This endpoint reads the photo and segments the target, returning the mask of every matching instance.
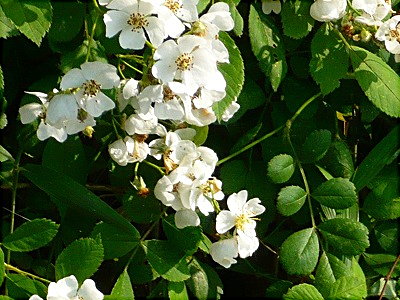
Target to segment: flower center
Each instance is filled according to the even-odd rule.
[[[396,27],[396,29],[390,30],[389,33],[390,38],[399,42],[400,44],[400,22]]]
[[[178,1],[174,0],[167,0],[164,2],[164,6],[165,6],[171,10],[172,12],[177,13],[177,12],[182,6]]]
[[[250,219],[244,214],[240,214],[236,219],[235,223],[235,227],[239,230],[244,231],[244,229],[247,223],[249,223]]]
[[[164,100],[167,101],[173,100],[176,96],[173,92],[168,86],[164,86],[163,90]]]
[[[178,70],[183,71],[190,70],[193,66],[193,56],[188,53],[184,53],[179,56],[178,57],[175,61]]]
[[[128,24],[132,26],[132,31],[136,31],[140,29],[141,28],[148,26],[149,23],[146,17],[143,15],[139,13],[132,13],[129,18],[127,22]]]
[[[96,96],[100,89],[101,85],[96,82],[95,80],[89,80],[83,84],[84,95],[87,96]]]

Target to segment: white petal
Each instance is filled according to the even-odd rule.
[[[42,105],[38,103],[29,103],[19,108],[19,112],[22,124],[27,124],[32,122],[36,120],[38,117],[43,111],[43,105]]]
[[[121,11],[111,10],[106,13],[103,17],[104,22],[106,26],[106,37],[112,37],[122,30],[128,27],[127,21],[129,18],[129,14],[125,12]]]
[[[65,299],[73,298],[77,294],[78,286],[78,282],[75,276],[71,275],[71,276],[61,279],[55,283],[50,283],[49,287],[48,288],[48,292],[47,299],[49,299],[49,297],[61,297],[58,299],[64,299],[64,297],[69,297]]]
[[[77,117],[78,109],[78,105],[76,101],[74,96],[69,94],[61,94],[55,96],[50,102],[47,110],[46,119],[50,124],[54,125],[60,122],[71,119],[75,119]]]
[[[236,218],[236,217],[232,212],[225,210],[223,210],[217,215],[216,220],[216,231],[221,234],[225,233],[226,232],[235,226]]]
[[[259,203],[261,203],[261,202],[259,198],[253,198],[246,202],[243,208],[243,210],[248,216],[253,217],[261,214],[265,211],[265,207]]]
[[[207,46],[207,42],[202,38],[194,35],[185,35],[187,36],[180,37],[177,42],[178,44],[180,53],[190,53],[192,52],[194,48],[201,46]]]
[[[55,139],[59,142],[64,142],[67,138],[67,133],[65,129],[64,128],[60,128],[60,129],[47,124],[42,121],[39,125],[37,132],[37,136],[39,140],[43,141],[50,137],[56,138]]]
[[[44,93],[40,92],[33,92],[25,91],[26,94],[34,95],[34,96],[38,97],[43,104],[47,103],[48,101],[48,95]],[[55,91],[52,91],[56,93],[58,92],[55,88]]]
[[[112,0],[108,6],[107,7],[108,9],[112,9],[128,11],[132,11],[137,9],[137,0]]]
[[[246,258],[250,256],[258,249],[259,245],[259,241],[257,237],[255,236],[248,236],[244,234],[239,234],[237,237],[238,248],[239,256],[242,258]]]
[[[162,6],[159,10],[158,14],[160,21],[161,19],[164,23],[165,30],[167,35],[173,38],[178,38],[182,33],[185,29],[185,27],[182,22],[182,21],[177,18],[172,12],[171,10],[164,6]]]
[[[119,37],[119,42],[122,48],[127,49],[132,49],[136,50],[143,49],[146,40],[143,29],[141,28],[136,31],[133,31],[129,29],[125,29],[121,31],[121,33]]]
[[[128,162],[128,154],[127,150],[126,145],[122,139],[120,139],[116,141],[109,145],[108,150],[110,155],[112,159],[120,165],[122,166],[126,166]]]
[[[62,90],[65,90],[71,88],[75,88],[80,87],[84,82],[85,84],[86,80],[81,70],[76,68],[73,68],[64,75],[61,80],[60,86]]]
[[[230,195],[227,201],[227,205],[229,209],[233,214],[238,215],[242,214],[244,205],[246,204],[248,194],[246,190],[243,190],[237,193],[233,193],[232,195]]]
[[[78,291],[78,298],[84,300],[102,300],[105,296],[97,289],[94,281],[90,279],[86,279]]]
[[[199,226],[200,224],[200,220],[196,212],[192,210],[188,209],[182,209],[184,210],[180,210],[175,213],[175,224],[177,228],[181,229],[188,226]]]
[[[236,102],[232,102],[224,112],[222,116],[222,120],[225,122],[226,122],[231,119],[236,112],[240,109],[240,105]]]
[[[229,239],[221,240],[217,242],[212,244],[210,248],[210,254],[213,260],[226,268],[228,268],[233,264],[237,262],[234,258],[238,257],[238,247],[237,242],[235,238],[233,238]]]
[[[156,17],[152,16],[151,16],[147,18],[148,24],[149,25],[145,27],[146,32],[149,37],[151,43],[156,47],[160,46],[166,37],[165,29],[164,28],[164,24],[161,20]]]
[[[155,114],[159,119],[164,120],[170,119],[173,120],[182,120],[184,116],[184,110],[180,102],[176,99],[172,99],[164,103],[156,103],[154,109]]]
[[[94,80],[101,85],[101,89],[110,89],[119,85],[120,80],[118,74],[117,76],[117,71],[116,67],[110,64],[105,63],[96,61],[97,62],[87,62],[81,65],[82,72],[84,76],[87,80]]]
[[[123,89],[123,97],[127,99],[137,96],[139,93],[139,81],[134,79],[129,79],[126,83]]]
[[[86,102],[85,109],[88,113],[94,117],[98,117],[104,112],[112,109],[115,107],[115,103],[107,96],[104,93],[100,92],[94,97],[90,97],[86,99]]]
[[[30,297],[29,300],[43,300],[43,298],[42,298],[37,295],[34,295]]]
[[[165,60],[172,60],[172,63],[179,55],[180,54],[179,49],[175,41],[173,40],[168,40],[161,44],[157,49],[154,54],[153,58],[156,60],[162,59]]]
[[[155,78],[159,79],[163,82],[167,83],[173,80],[175,76],[177,68],[175,63],[172,63],[168,61],[162,60],[160,60],[155,63],[152,68],[152,73]]]

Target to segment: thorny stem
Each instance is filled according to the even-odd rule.
[[[316,226],[314,215],[312,207],[310,192],[310,190],[306,176],[305,172],[299,159],[291,141],[290,134],[290,129],[292,124],[291,120],[288,120],[286,124],[286,128],[287,139],[294,155],[302,177],[305,188],[307,195],[307,200],[310,212],[310,215],[313,228],[317,227]]]
[[[272,136],[280,131],[285,127],[283,125],[266,134],[260,138],[247,145],[241,149],[226,157],[222,159],[217,162],[217,166],[218,166],[235,157],[253,147],[268,138]],[[322,93],[320,92],[310,98],[305,102],[303,104],[295,113],[289,121],[292,123],[294,122],[296,118],[300,115],[305,108],[316,99],[321,96]]]
[[[383,286],[382,290],[379,297],[379,300],[382,300],[384,295],[384,294],[387,284],[391,277],[400,259],[400,254],[399,254],[393,264],[390,270],[386,276],[385,278],[385,282]]]
[[[5,265],[6,270],[11,271],[13,271],[22,275],[31,277],[31,278],[47,283],[51,283],[51,281],[33,274],[30,273],[19,269],[7,263],[3,264]]]

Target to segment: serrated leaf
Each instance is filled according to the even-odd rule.
[[[197,4],[197,10],[199,14],[205,10],[209,4],[210,4],[211,0],[199,0]]]
[[[337,252],[344,255],[357,255],[365,251],[368,246],[369,248],[368,231],[367,227],[360,222],[349,219],[339,218],[334,218],[336,219],[331,219],[324,222],[319,225],[318,228],[322,235],[325,239],[331,248]]]
[[[73,274],[77,279],[81,283],[86,279],[92,276],[97,270],[103,261],[104,253],[103,246],[97,240],[90,238],[84,238],[72,242],[68,247],[64,249],[58,257],[55,264],[55,271],[57,280]]]
[[[307,137],[302,147],[300,152],[301,156],[301,160],[307,162],[312,162],[320,160],[325,155],[329,148],[331,144],[331,132],[327,130],[315,130],[309,135]]]
[[[95,226],[91,235],[94,238],[100,234],[102,242],[104,249],[104,259],[112,259],[120,257],[124,255],[130,251],[138,245],[140,236],[136,235],[129,234],[120,230],[116,227],[106,223],[100,223]]]
[[[312,3],[311,1],[303,0],[296,0],[294,1],[287,1],[282,3],[282,7],[281,16],[284,30],[284,34],[292,38],[298,39],[306,36],[312,29],[315,21],[310,15],[310,7]]]
[[[376,272],[383,276],[386,276],[389,272],[394,264],[396,260],[396,255],[386,254],[372,254],[364,253],[363,255],[366,263]],[[394,278],[400,275],[400,265],[397,264],[395,268],[393,270],[391,274],[392,277]]]
[[[303,188],[296,186],[288,186],[283,188],[282,188],[278,195],[277,202],[277,208],[280,213],[285,216],[289,216],[295,214],[304,205],[307,195]]]
[[[14,161],[14,159],[10,153],[2,146],[0,144],[0,162],[2,163],[9,160],[12,161]]]
[[[354,173],[353,178],[353,182],[356,187],[356,190],[359,191],[369,183],[388,163],[394,159],[396,154],[400,148],[400,141],[398,137],[400,136],[400,126],[396,126],[396,127],[392,129],[390,133],[385,137],[371,150],[367,156],[361,163]]]
[[[13,22],[5,15],[0,4],[0,38],[6,38],[14,36],[18,34],[19,33]]]
[[[284,46],[278,30],[269,16],[265,16],[260,10],[251,4],[249,18],[249,28],[250,40],[253,52],[258,60],[260,67],[262,70],[270,80],[272,88],[276,91],[286,74],[287,70],[287,66]]]
[[[5,266],[4,253],[2,249],[0,247],[0,286],[1,286],[5,277]]]
[[[338,279],[331,287],[329,295],[327,299],[363,299],[367,296],[367,292],[365,283],[365,279],[360,278],[353,276],[345,276]]]
[[[121,275],[119,277],[112,290],[111,295],[112,296],[119,300],[134,300],[134,294],[132,286],[129,275],[126,269],[125,269]]]
[[[324,297],[328,296],[331,288],[338,278],[348,275],[348,267],[341,260],[334,256],[325,252],[321,256],[316,270],[315,279],[315,285]]]
[[[331,145],[324,157],[320,161],[321,165],[331,174],[335,177],[349,178],[353,175],[354,171],[354,167],[352,155],[347,145],[344,141],[340,140],[334,140]]]
[[[59,225],[50,220],[46,219],[35,219],[25,223],[20,226],[12,233],[4,238],[3,246],[10,250],[18,252],[24,252],[31,251],[37,249],[46,245],[54,238],[57,233]]]
[[[284,300],[324,300],[324,299],[317,289],[313,286],[309,284],[304,283],[295,286],[289,289],[289,290],[283,297]]]
[[[10,296],[14,296],[15,293],[16,299],[20,299],[21,296],[25,298],[29,297],[31,295],[36,294],[45,298],[47,289],[45,285],[41,282],[30,278],[24,275],[18,274],[7,274],[7,280],[6,285]],[[21,295],[19,297],[16,295]]]
[[[386,251],[393,254],[397,254],[399,247],[399,225],[395,220],[393,221],[387,221],[383,223],[378,225],[374,228],[375,232],[376,239],[377,239],[381,247]]]
[[[306,275],[311,273],[314,269],[318,262],[319,248],[318,238],[313,228],[309,228],[297,232],[289,236],[284,242],[281,247],[280,254],[280,259],[283,266],[288,274],[295,275]]]
[[[400,78],[396,72],[380,58],[376,55],[360,47],[352,46],[351,48],[350,55],[356,78],[363,91],[372,103],[382,111],[392,117],[400,117]]]
[[[269,161],[268,166],[268,175],[272,180],[273,182],[278,183],[283,183],[289,180],[293,174],[295,169],[294,161],[292,157],[293,156],[291,156],[287,154],[281,154],[274,157]]]
[[[219,39],[223,42],[227,49],[229,54],[229,63],[224,63],[219,65],[218,68],[224,77],[226,81],[226,96],[221,100],[213,104],[213,109],[219,121],[220,121],[225,110],[229,107],[231,103],[237,101],[237,98],[241,92],[244,82],[244,64],[239,50],[234,41],[228,34],[224,32],[219,32]]]
[[[346,75],[349,65],[349,58],[343,41],[339,39],[337,35],[330,27],[328,23],[324,23],[319,29],[312,40],[311,46],[312,58],[310,62],[310,71],[313,78],[320,86],[321,90],[324,95],[328,94],[340,86],[340,79]]]
[[[189,299],[189,297],[187,291],[186,286],[184,282],[169,282],[168,285],[168,295],[170,300],[184,300]]]
[[[237,37],[238,36],[241,37],[243,33],[244,23],[244,21],[240,13],[233,2],[230,2],[229,4],[231,15],[235,25],[234,26],[233,31]]]
[[[114,225],[129,234],[136,236],[140,235],[139,234],[135,227],[119,214],[112,208],[98,197],[83,186],[79,184],[67,176],[51,169],[38,165],[29,164],[24,166],[22,174],[33,183],[53,198],[67,206],[78,208],[95,217],[107,223]]]
[[[350,207],[357,203],[357,196],[354,184],[347,179],[341,178],[333,178],[323,183],[316,188],[312,194],[312,197],[320,203],[328,207],[336,209],[345,209]]]
[[[149,240],[142,243],[143,248],[146,253],[149,263],[155,270],[158,273],[165,279],[170,281],[177,282],[185,280],[190,278],[190,274],[188,265],[184,256],[177,252],[175,248],[171,244],[166,241],[158,240]]]
[[[49,30],[52,18],[52,8],[49,0],[5,0],[1,2],[1,6],[5,15],[11,20],[20,32],[39,46],[46,32]]]

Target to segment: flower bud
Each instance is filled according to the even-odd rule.
[[[369,42],[371,40],[372,36],[371,32],[367,30],[364,28],[363,28],[360,34],[361,38],[362,41],[365,42]]]
[[[95,130],[94,129],[92,126],[86,126],[84,130],[82,132],[84,135],[90,138],[92,138],[92,136]]]

